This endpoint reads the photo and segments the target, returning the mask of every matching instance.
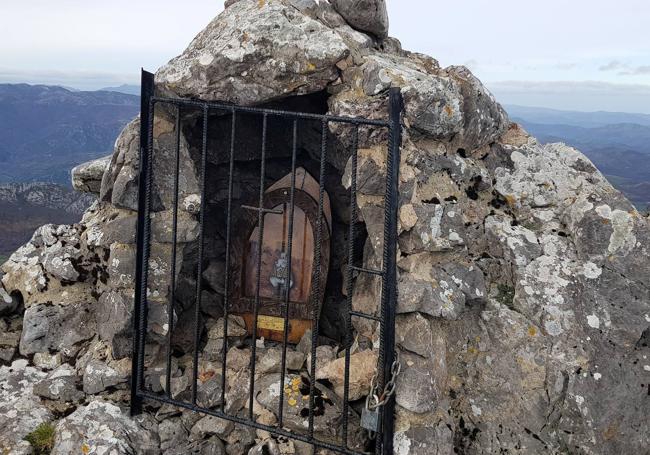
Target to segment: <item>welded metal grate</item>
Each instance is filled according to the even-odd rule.
[[[394,360],[395,328],[398,183],[400,155],[402,99],[399,89],[390,90],[389,120],[342,117],[248,107],[195,100],[155,97],[153,75],[143,70],[142,78],[139,195],[133,364],[131,399],[132,415],[142,413],[143,399],[150,399],[225,419],[240,424],[311,444],[314,449],[323,448],[345,454],[361,454],[349,447],[348,438],[350,405],[349,401],[352,316],[380,322],[379,372],[379,391],[389,381]],[[320,265],[323,222],[328,133],[331,124],[345,124],[352,128],[350,206],[347,279],[345,366],[343,407],[340,439],[338,444],[320,440],[314,435],[315,380],[309,380],[309,425],[305,434],[284,429],[283,405],[285,398],[284,383],[286,371],[290,287],[286,285],[283,299],[284,335],[281,363],[281,382],[277,425],[271,426],[255,422],[253,413],[256,343],[251,343],[250,379],[248,417],[229,415],[225,410],[227,337],[223,342],[221,404],[213,410],[197,405],[197,395],[202,283],[202,268],[204,249],[206,198],[206,177],[209,119],[210,113],[220,113],[231,117],[227,209],[225,214],[226,240],[224,290],[224,335],[228,335],[228,315],[231,293],[230,284],[233,186],[238,120],[243,114],[262,117],[262,135],[260,155],[260,178],[259,205],[246,207],[258,214],[259,246],[263,239],[265,213],[270,211],[264,207],[265,173],[269,119],[280,118],[291,123],[291,143],[286,146],[291,149],[291,182],[289,202],[288,251],[288,270],[291,271],[296,180],[296,160],[300,121],[314,121],[320,124],[320,164],[318,202],[318,221],[315,228],[315,244],[311,306],[312,335],[310,377],[315,378],[317,340],[319,329],[319,306],[316,299],[321,290]],[[171,381],[173,317],[176,283],[177,234],[182,113],[184,109],[192,109],[202,114],[201,166],[200,170],[201,208],[199,216],[198,264],[194,311],[194,342],[191,398],[186,401],[171,398]],[[176,115],[174,155],[173,206],[170,292],[167,311],[169,316],[166,345],[166,387],[162,393],[155,393],[145,388],[145,349],[148,321],[147,285],[151,238],[151,223],[154,144],[154,111],[160,104]],[[355,243],[355,226],[357,222],[357,158],[359,130],[362,126],[388,130],[387,163],[384,203],[384,224],[383,261],[381,270],[366,269],[354,265]],[[378,315],[352,311],[353,272],[371,274],[382,279],[381,307]],[[390,398],[382,409],[375,454],[392,454],[394,400]],[[261,246],[257,260],[257,282],[252,333],[256,335],[260,294]]]

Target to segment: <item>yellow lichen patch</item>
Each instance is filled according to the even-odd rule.
[[[529,336],[533,337],[536,336],[537,332],[537,330],[534,326],[530,326],[528,329],[528,332]]]
[[[284,392],[287,394],[291,394],[292,390],[288,387],[285,387]]]
[[[266,2],[266,0],[258,0],[258,6],[259,8],[263,8],[265,6]]]
[[[85,443],[81,445],[81,450],[84,455],[87,455],[90,451],[90,447]]]
[[[308,401],[309,399],[309,395],[303,395],[302,398],[304,401]]]
[[[511,207],[516,205],[516,199],[514,196],[510,195],[506,195],[505,198],[506,201],[509,206],[511,206]]]
[[[307,64],[307,70],[310,71],[315,71],[317,67],[313,63],[309,62]]]
[[[294,398],[289,398],[288,401],[287,401],[290,406],[295,407],[297,404],[297,400]]]
[[[618,435],[619,431],[619,427],[618,423],[612,423],[603,433],[603,438],[606,440],[611,440],[615,438]]]

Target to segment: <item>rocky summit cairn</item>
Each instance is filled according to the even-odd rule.
[[[161,94],[258,105],[302,102],[333,115],[385,118],[389,87],[401,87],[406,102],[400,183],[399,295],[396,337],[403,366],[396,392],[395,453],[401,455],[470,454],[642,454],[650,448],[650,224],[578,151],[562,144],[542,145],[512,122],[485,87],[464,67],[441,68],[434,58],[403,50],[395,38],[387,38],[388,22],[384,1],[228,0],[226,9],[203,30],[183,53],[158,70],[155,81]],[[32,454],[25,437],[43,423],[55,428],[53,453],[121,453],[204,454],[311,453],[310,448],[211,417],[152,403],[136,421],[127,416],[133,310],[139,119],[124,128],[100,182],[101,162],[76,168],[75,187],[101,195],[77,225],[43,227],[2,266],[0,359],[0,453]],[[147,338],[147,387],[159,393],[165,385],[164,342],[168,329],[165,303],[169,293],[172,157],[173,121],[161,111],[153,128],[159,166],[154,176],[149,323]],[[206,312],[222,299],[217,279],[223,271],[217,241],[205,248],[215,259],[205,271],[206,296],[200,357],[199,405],[217,406],[221,383],[220,351],[228,343],[226,407],[229,413],[246,412],[250,347],[241,321],[233,317],[227,334],[220,332],[220,314]],[[193,286],[200,201],[191,127],[183,131],[180,189],[178,282],[171,396],[188,398],[192,358],[192,305],[186,302]],[[375,268],[381,256],[382,208],[378,203],[385,167],[386,136],[361,133],[359,137],[359,212],[368,233],[363,263]],[[315,422],[317,437],[333,437],[341,392],[340,343],[323,341],[317,350],[317,378],[328,385],[332,403]],[[374,372],[378,331],[376,324],[355,320],[352,389],[354,399],[364,399]],[[280,377],[278,348],[270,343],[258,350],[258,394],[253,413],[260,423],[275,424],[278,397],[269,392]],[[376,312],[380,289],[374,279],[359,276],[354,282],[354,310]],[[327,156],[339,185],[350,185],[349,157],[342,146]],[[303,376],[310,337],[306,337],[288,355],[289,380]],[[294,408],[285,411],[285,426],[299,430],[304,420]],[[332,131],[341,145],[349,145],[349,131]],[[359,449],[367,441],[354,427],[352,444]],[[336,323],[323,327],[334,338]]]

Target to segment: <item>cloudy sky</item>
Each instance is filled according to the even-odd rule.
[[[583,110],[611,110],[650,113],[650,3],[646,0],[466,0],[451,2],[432,0],[388,0],[391,20],[391,35],[400,38],[405,48],[430,54],[440,60],[442,65],[463,64],[468,66],[506,103]],[[85,89],[94,89],[126,83],[137,83],[139,67],[154,70],[182,51],[196,33],[222,9],[222,0],[113,0],[104,2],[83,0],[4,0],[0,8],[0,82],[22,82],[56,84]]]

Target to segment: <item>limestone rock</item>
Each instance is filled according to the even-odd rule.
[[[55,400],[65,402],[78,402],[84,398],[84,393],[77,387],[80,378],[76,375],[76,371],[71,366],[64,364],[48,374],[46,378],[35,384],[33,390],[35,395],[51,400]]]
[[[101,186],[102,177],[111,160],[111,156],[106,156],[78,165],[71,170],[72,186],[76,191],[99,195]]]
[[[295,431],[304,431],[308,424],[309,404],[308,396],[309,392],[309,386],[299,375],[285,375],[284,423],[286,427]],[[334,393],[320,386],[315,389],[321,405],[315,410],[314,427],[315,432],[319,437],[335,441],[340,428],[336,423],[340,417],[342,410],[339,405],[339,400],[334,398]],[[258,403],[268,410],[276,414],[279,406],[280,386],[280,374],[272,374],[262,377],[256,384],[256,399]],[[350,417],[350,448],[360,448],[364,441],[363,431],[359,427],[358,417],[353,414]]]
[[[228,315],[228,328],[227,337],[240,337],[246,335],[247,331],[246,331],[244,319],[242,317],[235,315]],[[224,318],[220,318],[208,331],[208,339],[218,339],[224,337]]]
[[[25,311],[22,333],[20,343],[20,354],[25,355],[34,354],[38,352],[47,352],[54,350],[61,352],[64,356],[69,357],[76,355],[80,348],[79,343],[93,337],[96,332],[95,322],[92,317],[92,305],[83,303],[64,306],[39,304],[31,306]]]
[[[431,272],[433,276],[428,279],[420,279],[406,274],[400,278],[399,287],[398,313],[422,312],[431,316],[452,319],[457,319],[464,310],[466,297],[449,276],[444,271],[434,268]]]
[[[0,361],[7,364],[11,362],[15,354],[19,344],[21,331],[20,319],[16,318],[6,323],[5,320],[0,319]]]
[[[126,362],[123,361],[111,366],[104,362],[97,360],[91,360],[86,366],[83,375],[83,389],[85,393],[90,395],[99,393],[111,387],[118,386],[127,382],[130,376],[130,368],[129,359],[125,359]]]
[[[206,438],[206,436],[216,435],[223,439],[227,437],[234,428],[234,424],[227,420],[221,419],[211,416],[204,416],[191,428],[190,437],[194,440],[201,440]]]
[[[80,451],[91,453],[159,453],[159,439],[157,433],[157,424],[147,415],[139,416],[134,419],[130,418],[127,413],[111,403],[96,400],[91,402],[86,406],[78,408],[75,412],[59,421],[56,427],[56,433],[52,455],[66,455]]]
[[[411,412],[420,413],[432,411],[436,408],[444,390],[443,386],[447,376],[447,372],[444,359],[440,358],[424,358],[404,351],[400,356],[402,366],[402,370],[396,381],[396,403]]]
[[[96,321],[99,338],[109,343],[112,348],[113,355],[117,360],[131,355],[133,326],[132,318],[133,306],[133,294],[123,291],[108,291],[100,296],[97,307],[96,316]]]
[[[385,0],[333,0],[332,3],[334,7],[353,28],[370,33],[380,38],[385,38],[388,34],[388,30],[389,20]]]
[[[377,362],[377,351],[367,350],[350,355],[349,383],[350,387],[349,392],[349,401],[355,401],[369,394],[372,377],[376,374]],[[324,365],[316,371],[316,379],[328,379],[334,386],[334,391],[341,399],[344,395],[345,373],[345,358],[339,358]]]
[[[41,424],[49,422],[54,419],[51,413],[42,403],[40,399],[33,393],[34,384],[48,376],[34,368],[27,366],[27,360],[21,359],[13,362],[11,366],[0,366],[0,450],[6,453],[25,455],[32,454],[31,445],[23,438]]]
[[[191,96],[209,100],[217,100],[242,104],[258,103],[282,97],[312,93],[323,89],[338,77],[336,63],[346,57],[349,50],[341,36],[298,10],[287,6],[285,0],[257,2],[247,0],[234,3],[208,25],[181,55],[173,59],[156,73],[156,82],[164,92],[181,96]]]
[[[139,160],[139,133],[140,123],[139,118],[137,118],[127,125],[118,138],[115,145],[115,151],[112,156],[109,166],[105,171],[102,177],[102,181],[100,187],[100,199],[111,202],[115,206],[137,210],[138,197],[137,199],[138,179],[137,168]]]

